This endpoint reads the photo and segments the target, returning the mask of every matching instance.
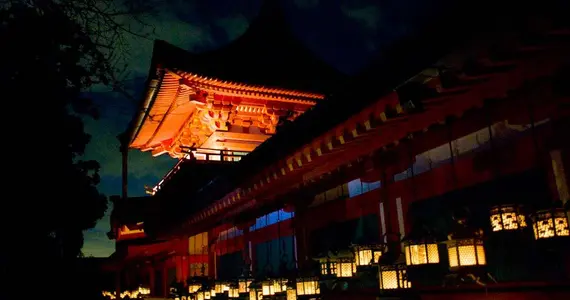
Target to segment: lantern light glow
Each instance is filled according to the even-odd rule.
[[[449,262],[449,267],[454,268],[468,266],[479,266],[486,265],[486,259],[484,247],[482,239],[477,238],[468,238],[464,239],[459,239],[447,241],[447,247]]]
[[[533,217],[533,227],[534,235],[536,240],[542,239],[546,239],[556,237],[565,237],[570,236],[569,222],[567,213],[561,208],[557,208],[552,210],[545,210],[537,212]]]
[[[363,266],[368,265],[373,263],[377,263],[382,254],[384,249],[384,245],[354,245],[353,248],[356,266]]]
[[[296,291],[297,295],[316,295],[320,294],[320,287],[319,282],[317,278],[302,278],[297,280],[296,287]]]
[[[239,285],[236,283],[229,285],[228,296],[228,298],[239,298]]]
[[[407,280],[406,268],[404,264],[397,264],[393,265],[388,265],[380,266],[379,275],[379,283],[380,289],[384,290],[401,289],[406,289],[411,288],[411,282]]]
[[[404,243],[404,250],[406,263],[408,266],[413,265],[436,264],[440,262],[438,244],[434,242],[421,241],[421,242],[408,241]]]
[[[525,215],[519,212],[519,207],[515,205],[501,205],[493,207],[490,211],[490,217],[491,227],[493,232],[503,231],[516,230],[527,227],[526,219]]]

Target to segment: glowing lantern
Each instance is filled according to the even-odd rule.
[[[320,258],[315,258],[319,263],[320,269],[319,267],[320,273],[320,274],[324,276],[337,274],[336,273],[336,265],[334,262],[333,263],[329,257],[318,257]]]
[[[486,265],[486,259],[484,246],[483,241],[479,238],[474,237],[470,238],[458,239],[450,240],[446,242],[447,246],[449,265],[451,269],[469,266],[481,266]]]
[[[223,293],[224,283],[220,282],[215,282],[214,287],[212,290],[212,296],[216,296],[214,295],[219,294]]]
[[[294,281],[290,280],[289,282],[288,280],[286,291],[286,300],[296,300],[297,298],[297,296],[296,285]]]
[[[337,260],[335,263],[335,274],[339,277],[351,277],[354,275],[352,274],[356,272],[356,265],[353,258],[337,258]]]
[[[411,282],[407,280],[406,268],[405,264],[395,264],[393,265],[381,265],[379,269],[379,285],[380,289],[384,290],[401,289],[406,289],[411,288]]]
[[[533,227],[534,235],[536,240],[543,239],[547,239],[557,237],[566,237],[570,236],[569,221],[568,213],[561,208],[555,208],[555,209],[539,211],[533,215]]]
[[[280,279],[275,279],[273,282],[274,288],[274,292],[277,293],[281,293],[286,291],[287,285],[287,279],[279,278]]]
[[[196,293],[196,299],[199,300],[204,300],[211,299],[211,296],[210,291],[205,290],[201,289]]]
[[[239,292],[240,293],[245,293],[249,292],[249,287],[250,285],[253,281],[253,279],[245,276],[243,276],[238,279],[238,283],[239,287],[238,286]]]
[[[275,290],[275,285],[273,280],[269,279],[268,279],[262,282],[262,295],[265,296],[270,296],[275,295],[276,291]]]
[[[403,242],[404,246],[404,251],[406,263],[409,266],[415,265],[436,264],[440,262],[439,254],[438,245],[435,241],[427,239],[422,240],[407,240]]]
[[[301,278],[297,280],[296,285],[296,294],[299,295],[316,295],[320,294],[320,285],[318,279],[313,277],[309,277],[311,278]]]
[[[228,298],[239,298],[239,284],[237,283],[231,283],[233,284],[229,285],[228,296]]]
[[[493,232],[503,231],[516,230],[527,227],[527,224],[525,215],[520,213],[518,206],[514,205],[502,205],[491,208],[490,213],[490,217],[491,227]]]
[[[262,285],[257,282],[258,281],[253,281],[249,286],[249,300],[262,300],[263,298]]]
[[[330,252],[327,254],[329,255],[313,258],[318,261],[320,265],[320,271],[321,275],[326,276],[347,277],[352,277],[356,270],[356,266],[354,257],[352,252],[348,251],[341,251],[338,253],[334,254]]]
[[[188,284],[188,292],[191,294],[196,293],[202,286],[202,284],[196,281],[193,281]]]
[[[356,245],[352,247],[355,254],[354,255],[356,266],[363,266],[372,264],[377,263],[383,252],[385,248],[384,245]]]

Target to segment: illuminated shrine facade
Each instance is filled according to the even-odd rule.
[[[118,247],[111,267],[119,273],[117,291],[148,288],[152,296],[169,297],[171,284],[178,283],[192,291],[190,296],[200,300],[205,284],[193,290],[197,279],[212,281],[207,294],[234,295],[230,283],[235,283],[240,295],[271,293],[325,299],[375,299],[379,296],[400,297],[412,296],[421,299],[481,299],[490,296],[500,299],[567,299],[570,274],[568,207],[569,145],[570,93],[567,86],[570,30],[542,29],[540,43],[529,44],[523,39],[509,40],[498,55],[488,41],[477,43],[471,50],[444,56],[435,64],[402,81],[395,90],[383,93],[340,93],[332,104],[325,94],[237,84],[165,68],[151,95],[144,102],[149,115],[136,121],[129,147],[186,158],[185,146],[195,152],[164,179],[172,183],[139,204],[128,199],[115,200],[131,203],[115,215],[113,226]],[[180,172],[197,170],[199,148],[251,152],[199,189],[190,191]],[[331,278],[347,284],[347,290],[334,290],[325,284]],[[345,106],[357,96],[367,103],[351,112]],[[371,282],[361,278],[371,259],[375,270]],[[291,119],[286,131],[277,129],[282,119]],[[265,280],[249,285],[246,274]],[[344,118],[331,118],[334,110],[346,113]],[[281,279],[294,280],[296,285],[284,285]],[[318,119],[324,123],[320,128],[309,121]],[[141,213],[129,218],[129,208]]]

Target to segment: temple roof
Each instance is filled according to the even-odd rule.
[[[145,97],[131,125],[128,143],[130,147],[152,152],[156,155],[166,153],[179,158],[185,156],[180,146],[201,148],[212,132],[195,133],[191,123],[199,119],[205,127],[226,132],[224,124],[252,126],[247,121],[239,118],[229,124],[227,118],[219,120],[211,116],[229,116],[228,111],[243,115],[257,113],[256,118],[264,120],[262,131],[264,135],[261,142],[257,136],[248,136],[255,139],[255,147],[275,131],[276,124],[264,122],[268,118],[276,119],[289,115],[288,120],[292,120],[346,82],[347,76],[315,57],[291,32],[278,0],[264,0],[258,15],[251,23],[247,31],[239,38],[222,48],[204,53],[191,53],[160,40],[155,42]],[[251,147],[244,149],[224,145],[226,150],[251,151]],[[202,117],[199,111],[210,116]]]
[[[344,81],[345,76],[337,70],[320,60],[295,37],[291,31],[281,8],[278,0],[264,0],[258,15],[252,22],[244,34],[226,46],[219,49],[197,54],[191,53],[162,41],[156,41],[153,56],[153,66],[159,65],[166,68],[175,68],[194,73],[198,75],[225,81],[245,84],[321,93],[327,93]]]

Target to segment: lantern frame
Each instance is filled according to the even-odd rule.
[[[229,283],[228,298],[238,298],[240,297],[239,288],[239,284],[238,282],[234,282],[230,284]]]
[[[220,281],[215,281],[212,290],[212,296],[216,296],[218,294],[222,294],[223,292],[224,283]]]
[[[481,267],[487,265],[486,256],[484,243],[482,238],[477,237],[472,237],[468,238],[459,238],[446,241],[449,267],[452,270],[467,267]],[[464,256],[466,255],[472,255],[472,259]]]
[[[306,296],[319,295],[320,293],[320,283],[318,278],[316,277],[301,277],[303,278],[298,278],[295,285],[296,295],[299,296]]]
[[[510,231],[520,230],[528,227],[526,215],[522,211],[522,206],[513,204],[504,204],[493,206],[489,211],[489,217],[491,229],[493,232]]]
[[[189,283],[188,284],[188,293],[193,294],[197,292],[202,286],[201,282],[195,281],[194,280]]]
[[[386,265],[380,265],[379,268],[378,278],[379,288],[382,290],[396,290],[407,289],[411,288],[412,284],[408,279],[407,272],[406,264],[402,263],[396,263],[398,264]],[[387,283],[387,280],[395,281],[395,285]]]
[[[368,245],[352,245],[351,247],[353,252],[354,258],[355,263],[357,267],[361,266],[365,266],[378,263],[378,261],[386,249],[386,246],[382,244],[372,244]]]
[[[205,300],[205,293],[204,291],[200,291],[200,290],[196,292],[196,300]]]
[[[297,300],[296,281],[294,280],[288,280],[286,288],[286,300]]]
[[[562,208],[555,208],[551,209],[538,211],[531,216],[534,235],[535,240],[541,240],[555,238],[566,238],[570,236],[570,221],[568,211]]]
[[[271,279],[266,279],[261,282],[261,289],[263,297],[276,295],[275,294],[276,292],[275,284],[275,280]]]
[[[261,283],[256,280],[255,280],[251,282],[248,289],[249,289],[249,300],[262,300],[263,298],[262,287]]]
[[[438,242],[434,239],[421,239],[417,240],[406,240],[402,242],[406,264],[408,266],[435,265],[440,263],[441,259],[440,260],[439,246]]]
[[[287,287],[288,279],[282,278],[274,278],[273,281],[273,283],[275,294],[284,293],[286,292]]]
[[[249,287],[254,280],[253,278],[246,276],[240,276],[242,277],[238,278],[238,285],[239,293],[249,293]]]
[[[339,257],[341,258],[337,258],[331,259],[331,267],[334,266],[335,273],[333,274],[336,275],[338,279],[339,278],[344,278],[353,277],[356,272],[356,264],[354,258],[350,257]],[[346,267],[350,268],[350,272],[344,268],[346,268]]]
[[[319,265],[319,274],[323,277],[332,276],[336,275],[336,266],[330,257],[324,257],[314,258],[314,260],[318,261]]]

